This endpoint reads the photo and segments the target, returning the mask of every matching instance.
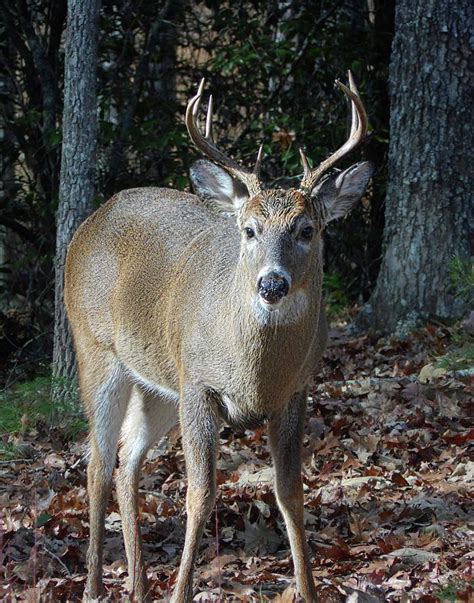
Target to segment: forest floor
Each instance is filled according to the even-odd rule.
[[[366,336],[352,337],[335,328],[309,403],[304,452],[305,509],[307,538],[313,557],[313,574],[321,602],[386,602],[473,601],[474,524],[472,511],[474,463],[468,452],[474,436],[468,405],[472,401],[473,383],[467,372],[433,370],[434,359],[445,354],[450,341],[449,329],[430,325],[403,341]],[[86,482],[86,440],[66,441],[62,427],[51,428],[23,417],[21,434],[3,436],[11,445],[9,457],[0,462],[0,529],[0,600],[5,601],[81,601],[85,580],[85,556],[88,538]],[[219,489],[216,507],[204,535],[195,576],[195,601],[294,601],[293,571],[287,539],[271,486],[272,476],[265,429],[235,433],[228,428],[222,430],[218,474]],[[141,482],[141,520],[152,600],[166,601],[176,578],[184,538],[186,481],[179,433],[176,429],[148,456]],[[113,492],[106,518],[104,581],[109,601],[129,600],[125,588],[126,566],[117,501]]]

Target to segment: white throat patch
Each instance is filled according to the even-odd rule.
[[[307,311],[308,305],[307,295],[304,291],[300,290],[286,296],[275,304],[266,304],[258,294],[254,296],[252,304],[255,317],[259,325],[265,326],[269,325],[277,327],[280,326],[294,324],[300,321]]]

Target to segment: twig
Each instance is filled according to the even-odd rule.
[[[215,507],[215,514],[216,546],[216,556],[219,561],[218,566],[218,582],[219,596],[219,600],[223,600],[222,597],[222,570],[220,562],[219,535],[218,513],[217,512],[217,498],[216,496]]]
[[[63,568],[68,576],[69,578],[72,575],[68,568],[65,564],[56,554],[51,551],[43,544],[43,548],[46,553],[47,553],[57,561]]]

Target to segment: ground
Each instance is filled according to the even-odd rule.
[[[321,602],[448,601],[472,601],[472,574],[474,533],[472,511],[474,464],[468,453],[474,434],[467,405],[472,401],[472,371],[435,369],[435,358],[445,354],[451,336],[445,327],[430,325],[404,340],[351,337],[338,328],[331,331],[331,343],[309,402],[304,453],[306,528],[313,559],[313,573]],[[21,432],[3,436],[5,450],[10,452],[0,464],[1,507],[0,594],[1,601],[80,601],[85,581],[85,555],[88,537],[86,482],[86,438],[68,442],[61,427],[52,428],[23,416]],[[195,601],[294,601],[292,565],[286,535],[271,487],[272,476],[265,429],[235,433],[224,427],[221,436],[217,504],[203,538],[195,580]],[[184,535],[186,482],[179,433],[175,431],[148,456],[141,483],[141,516],[152,599],[166,601],[176,577]],[[113,492],[106,521],[104,578],[109,601],[130,600],[125,589],[126,568],[117,502]]]

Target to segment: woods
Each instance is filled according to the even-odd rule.
[[[335,151],[349,136],[348,104],[334,82],[352,71],[369,118],[369,135],[351,156],[337,164],[330,176],[334,179],[355,162],[370,161],[375,172],[362,199],[344,219],[331,221],[324,233],[324,306],[329,319],[329,348],[314,372],[303,439],[305,527],[319,601],[468,601],[472,595],[472,535],[467,520],[473,474],[469,453],[473,436],[470,412],[474,355],[472,238],[473,222],[472,104],[474,7],[468,0],[415,2],[386,0],[227,2],[76,0],[24,0],[0,3],[0,443],[0,481],[3,486],[1,600],[80,600],[84,590],[89,526],[86,488],[88,423],[78,396],[75,354],[63,302],[64,265],[68,243],[84,219],[122,189],[169,187],[182,191],[194,190],[189,170],[200,156],[190,141],[184,122],[185,106],[203,76],[215,99],[214,135],[221,149],[251,170],[260,143],[265,157],[261,169],[265,189],[298,187],[302,177],[300,147],[314,168]],[[236,430],[222,424],[217,465],[217,500],[200,549],[194,600],[297,601],[289,545],[271,486],[268,427]],[[176,428],[145,458],[138,503],[151,598],[165,601],[174,588],[184,540],[186,481],[180,431]],[[118,497],[112,493],[105,518],[104,587],[113,601],[127,598],[125,553],[119,531]]]
[[[239,5],[164,3],[155,6],[141,2],[125,5],[123,12],[115,3],[102,4],[98,69],[98,151],[95,174],[96,206],[123,188],[155,185],[189,187],[188,168],[197,156],[187,140],[183,120],[185,102],[199,78],[205,77],[219,107],[215,132],[229,153],[247,165],[254,161],[256,147],[263,141],[266,158],[262,171],[268,183],[284,174],[277,184],[289,184],[300,174],[299,145],[311,150],[313,163],[320,160],[344,138],[346,107],[332,83],[352,68],[377,133],[364,147],[362,158],[374,159],[378,167],[373,186],[374,200],[353,214],[354,221],[333,226],[326,241],[327,265],[336,289],[335,295],[351,302],[367,297],[375,281],[379,261],[383,217],[382,200],[388,120],[386,81],[391,38],[390,7],[375,12],[370,20],[365,5],[337,4],[328,9],[320,3],[302,3],[286,13],[285,6],[270,2],[263,11],[251,3]],[[61,143],[61,104],[56,101],[63,94],[64,50],[60,44],[66,16],[66,2],[25,2],[17,4],[1,4],[5,50],[3,58],[9,76],[5,106],[15,107],[15,113],[7,112],[2,152],[8,166],[18,166],[3,179],[8,188],[0,219],[6,230],[3,300],[3,309],[21,308],[21,329],[17,321],[9,327],[5,370],[21,364],[24,377],[35,376],[40,362],[46,367],[52,358],[54,295],[52,272],[56,235],[52,227],[58,202]]]

